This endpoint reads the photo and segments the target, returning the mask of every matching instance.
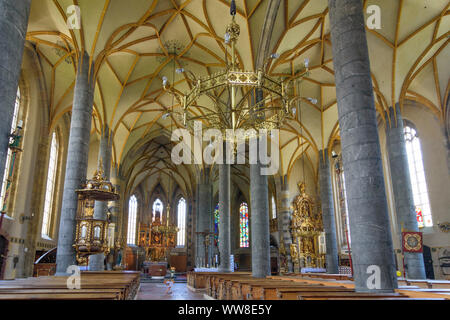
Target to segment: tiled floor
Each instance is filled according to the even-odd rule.
[[[177,283],[173,284],[172,289],[172,294],[166,294],[167,286],[162,283],[141,283],[141,287],[136,300],[205,300],[202,293],[197,293],[190,291],[187,287],[186,283]]]

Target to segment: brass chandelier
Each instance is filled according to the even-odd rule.
[[[182,68],[177,68],[176,73],[184,73],[193,85],[189,92],[184,95],[174,89],[174,85],[169,85],[167,77],[163,77],[163,87],[165,91],[173,95],[182,107],[184,113],[177,113],[178,120],[182,122],[184,127],[193,131],[195,121],[201,121],[207,124],[209,128],[219,129],[222,133],[228,129],[236,130],[241,129],[269,130],[274,129],[279,129],[287,118],[296,116],[296,110],[295,101],[299,101],[300,96],[295,96],[294,83],[300,81],[309,74],[309,60],[305,59],[304,68],[294,76],[283,79],[271,77],[264,71],[271,60],[279,58],[279,54],[272,54],[265,62],[263,68],[256,71],[245,71],[241,69],[237,61],[236,44],[240,34],[240,27],[235,18],[236,14],[236,3],[232,0],[230,10],[232,21],[226,28],[225,41],[225,48],[231,47],[231,62],[228,61],[228,49],[225,54],[226,68],[216,73],[203,77],[198,78],[191,72],[187,72]],[[206,96],[212,101],[212,105],[203,106],[198,103],[199,99]],[[223,100],[217,95],[218,91],[229,93],[228,101]],[[242,89],[242,93],[238,98],[237,89]],[[162,118],[165,118],[173,113],[173,109]],[[308,98],[313,104],[315,99]],[[194,108],[201,112],[194,112]]]

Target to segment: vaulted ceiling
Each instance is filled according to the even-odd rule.
[[[80,51],[86,51],[91,57],[96,79],[92,131],[98,133],[107,125],[113,136],[113,160],[116,165],[122,165],[129,179],[131,189],[147,179],[154,181],[170,171],[175,172],[177,182],[186,193],[190,194],[195,183],[194,170],[181,166],[172,166],[167,152],[171,149],[170,139],[157,138],[164,134],[170,138],[170,131],[180,125],[177,118],[164,116],[176,101],[162,89],[162,76],[172,79],[174,67],[181,67],[199,76],[213,73],[224,67],[227,49],[224,40],[225,29],[230,20],[228,0],[43,0],[33,1],[27,39],[35,44],[44,72],[50,111],[51,126],[55,126],[61,116],[71,110],[75,80],[77,58]],[[444,123],[449,92],[450,59],[449,40],[450,21],[449,0],[364,0],[365,7],[376,3],[381,9],[381,29],[367,29],[376,105],[380,117],[386,122],[384,110],[396,103],[402,104],[408,99],[417,101],[427,107]],[[301,84],[302,107],[297,119],[288,121],[283,128],[280,139],[281,161],[280,175],[289,174],[296,160],[303,156],[317,172],[318,152],[339,139],[339,132],[327,0],[281,0],[270,45],[270,53],[280,53],[280,58],[268,62],[267,71],[274,76],[293,76],[302,68],[305,57],[310,59],[311,73]],[[269,0],[237,0],[237,21],[242,29],[237,45],[240,66],[247,70],[254,70],[258,46]],[[81,29],[68,29],[68,9],[72,4],[81,8]],[[185,74],[175,74],[175,89],[185,93],[191,85]],[[174,53],[168,50],[174,42],[179,49]],[[317,99],[317,104],[312,103],[307,97]]]

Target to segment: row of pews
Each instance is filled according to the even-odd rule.
[[[82,271],[80,278],[80,289],[69,289],[67,282],[69,277],[65,276],[58,277],[54,276],[48,276],[11,280],[0,280],[0,300],[135,300],[140,286],[140,273],[129,271],[101,271],[103,272]]]
[[[373,300],[377,299],[390,300],[409,300],[413,299],[450,300],[450,281],[441,281],[438,288],[422,288],[406,283],[393,293],[372,293],[356,292],[351,277],[343,275],[315,274],[272,276],[262,279],[252,278],[250,273],[243,272],[235,273],[200,272],[188,272],[187,277],[188,288],[197,291],[204,291],[208,298],[220,300]]]

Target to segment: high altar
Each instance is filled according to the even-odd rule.
[[[319,237],[323,231],[323,227],[321,214],[315,205],[313,200],[305,191],[305,183],[299,183],[298,186],[300,193],[294,200],[292,204],[293,210],[293,214],[290,227],[293,241],[290,247],[291,256],[294,266],[294,272],[298,273],[303,268],[324,269],[325,254],[319,251]]]
[[[170,250],[175,247],[175,237],[178,230],[175,226],[170,226],[167,220],[167,225],[163,225],[161,218],[161,213],[157,211],[155,214],[155,219],[150,225],[141,223],[139,226],[139,247],[144,248],[145,250],[145,254],[144,269],[147,269],[149,274],[152,276],[165,276],[167,269]]]

